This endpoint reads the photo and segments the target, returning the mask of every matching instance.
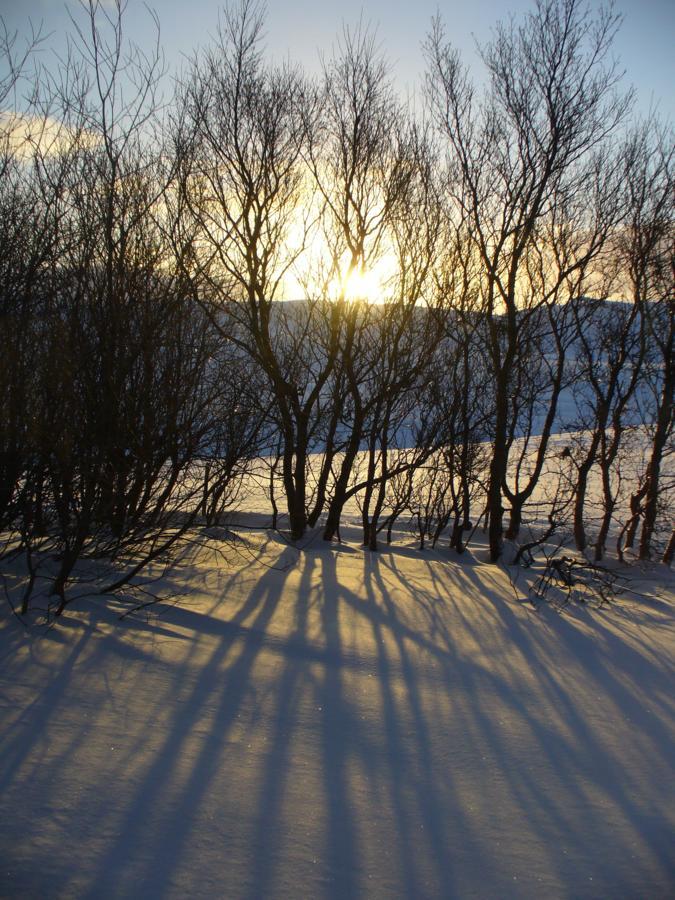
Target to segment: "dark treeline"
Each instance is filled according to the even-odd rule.
[[[213,45],[195,55],[168,89],[159,46],[144,49],[125,41],[122,6],[82,5],[66,57],[53,70],[37,69],[32,46],[4,32],[0,164],[0,522],[5,556],[26,561],[25,613],[44,558],[51,559],[50,589],[61,612],[78,562],[102,591],[124,585],[153,560],[167,560],[197,527],[218,525],[251,476],[266,484],[275,528],[282,514],[294,541],[320,524],[326,541],[336,539],[347,502],[361,510],[364,544],[374,550],[402,516],[415,524],[422,546],[448,530],[451,546],[461,553],[476,525],[487,530],[491,560],[499,560],[508,539],[521,560],[541,541],[568,525],[577,548],[601,560],[617,531],[616,552],[672,559],[673,539],[667,542],[667,457],[672,453],[674,214],[672,131],[654,117],[637,121],[611,50],[619,19],[610,8],[592,12],[577,0],[541,0],[521,22],[497,27],[481,55],[488,77],[479,91],[436,20],[425,43],[427,74],[423,115],[401,104],[370,32],[345,30],[320,79],[310,81],[297,67],[269,65],[262,41],[264,10],[253,1],[224,9]]]

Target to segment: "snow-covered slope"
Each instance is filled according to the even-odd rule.
[[[471,558],[459,563],[444,550],[420,554],[405,545],[373,555],[360,549],[353,534],[343,546],[327,546],[316,538],[300,553],[277,537],[242,535],[238,554],[228,550],[228,562],[204,550],[153,588],[182,598],[118,621],[115,606],[82,600],[50,631],[23,630],[2,605],[0,640],[0,895],[11,897],[142,897],[315,898],[406,897],[666,898],[675,890],[675,728],[673,579],[658,566],[635,574],[634,592],[610,611],[571,609],[562,614],[523,602],[525,583],[512,586],[505,570]]]

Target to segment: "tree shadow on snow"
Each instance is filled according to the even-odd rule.
[[[494,566],[457,564],[440,554],[345,552],[322,546],[303,552],[279,547],[276,566],[263,568],[258,560],[232,576],[184,570],[182,579],[201,578],[208,598],[194,608],[186,603],[100,630],[97,611],[65,626],[48,653],[29,654],[13,669],[13,679],[45,680],[39,693],[19,712],[0,746],[0,789],[15,802],[27,789],[55,814],[47,839],[27,812],[19,821],[25,841],[45,839],[50,851],[40,869],[17,876],[16,887],[89,897],[223,895],[251,898],[304,895],[334,900],[385,893],[409,897],[458,896],[479,886],[497,891],[528,847],[550,881],[573,892],[588,871],[601,886],[660,885],[674,871],[664,819],[650,808],[654,786],[644,780],[643,759],[668,772],[673,720],[672,665],[639,644],[640,634],[628,619],[532,612],[505,598],[505,573]],[[64,854],[74,824],[87,829],[79,859]],[[83,791],[65,793],[75,776],[80,760]],[[92,634],[99,642],[96,654],[89,653]],[[594,841],[612,850],[594,854]]]

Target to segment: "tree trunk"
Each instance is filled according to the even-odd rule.
[[[283,459],[283,478],[288,510],[290,531],[292,540],[298,540],[302,538],[307,528],[307,518],[305,500],[305,476],[307,459],[306,448],[298,439],[294,448],[286,442]]]
[[[625,549],[633,548],[642,510],[642,501],[646,493],[647,487],[646,481],[641,488],[631,496],[630,503],[631,516],[626,527]]]
[[[360,422],[355,422],[351,439],[342,462],[339,476],[335,485],[333,497],[329,506],[323,537],[327,541],[331,541],[337,536],[342,512],[347,496],[347,491],[349,480],[358,450],[360,433],[361,433]]]
[[[639,550],[639,559],[645,560],[650,558],[652,537],[656,526],[661,463],[672,419],[672,401],[675,376],[672,365],[668,367],[659,406],[657,424],[646,480],[646,495],[644,517]]]
[[[503,553],[503,524],[502,487],[507,467],[506,423],[496,431],[492,460],[490,466],[490,477],[488,491],[488,514],[489,520],[488,535],[490,558],[491,562],[497,562]]]
[[[515,540],[519,533],[522,523],[522,514],[524,502],[520,494],[514,496],[511,507],[508,528],[506,532],[506,538],[510,540]]]
[[[587,544],[587,539],[584,519],[585,503],[589,473],[591,468],[590,463],[584,462],[578,469],[577,483],[575,490],[575,495],[573,525],[573,532],[576,549],[581,552],[585,551]]]

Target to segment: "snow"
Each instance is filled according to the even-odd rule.
[[[326,546],[314,533],[300,551],[267,532],[240,532],[239,550],[221,545],[227,559],[207,548],[189,557],[151,589],[174,599],[119,620],[122,602],[80,599],[56,627],[23,629],[3,603],[0,624],[0,895],[11,897],[460,898],[664,898],[675,893],[675,631],[673,575],[657,564],[632,570],[632,592],[608,610],[569,607],[562,612],[525,602],[527,573],[512,585],[507,569],[486,563],[482,549],[460,560],[445,549],[417,553],[410,540],[373,554],[359,548],[357,531],[345,528],[343,545]]]

